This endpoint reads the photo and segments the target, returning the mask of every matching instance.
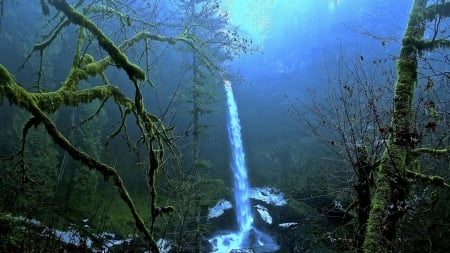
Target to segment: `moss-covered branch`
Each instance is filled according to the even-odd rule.
[[[389,135],[389,141],[385,152],[382,157],[377,177],[376,190],[372,198],[370,214],[367,224],[366,237],[364,243],[364,252],[373,253],[380,253],[390,252],[394,242],[397,224],[404,215],[405,211],[405,200],[409,192],[410,178],[443,187],[450,188],[442,177],[425,175],[409,170],[417,165],[413,157],[421,154],[444,155],[449,153],[449,149],[416,148],[412,138],[411,126],[413,122],[412,111],[412,103],[418,76],[418,59],[422,50],[433,50],[439,48],[447,48],[450,44],[446,39],[441,39],[429,41],[423,39],[427,21],[434,20],[440,21],[442,16],[448,17],[450,10],[450,5],[446,3],[427,7],[428,0],[414,0],[407,26],[403,39],[397,68],[398,76],[395,88],[394,101],[394,108],[392,119],[393,134]]]
[[[108,53],[114,62],[119,68],[123,68],[129,77],[134,83],[140,80],[145,80],[145,73],[136,65],[129,62],[128,57],[106,36],[94,23],[81,13],[77,11],[70,5],[66,1],[62,0],[49,0],[50,5],[51,4],[56,8],[64,13],[72,23],[73,23],[86,28],[96,37],[98,41],[100,46]]]
[[[438,156],[442,156],[450,154],[450,149],[448,148],[443,149],[427,148],[417,148],[413,150],[412,149],[412,154],[416,156],[423,154],[428,154]]]
[[[444,178],[439,176],[430,176],[419,173],[412,171],[408,170],[407,169],[406,174],[409,178],[417,180],[421,182],[428,183],[436,186],[443,187],[450,189],[450,185],[447,183],[446,183]]]
[[[43,124],[57,145],[68,152],[73,158],[80,161],[91,169],[95,169],[101,173],[105,178],[112,178],[115,185],[122,199],[128,206],[136,223],[136,227],[141,231],[149,242],[153,252],[158,252],[156,242],[137,211],[135,206],[123,182],[118,173],[113,167],[98,161],[93,157],[75,148],[70,142],[57,128],[51,119],[46,115],[44,111],[52,112],[64,105],[76,105],[80,103],[86,103],[96,99],[105,99],[108,97],[114,97],[115,101],[120,104],[125,104],[135,110],[131,101],[121,94],[117,88],[112,86],[102,86],[93,88],[89,90],[75,91],[61,91],[45,93],[30,93],[17,84],[3,65],[0,64],[0,96],[5,96],[13,104],[33,114],[35,121]]]
[[[435,19],[437,15],[444,16],[442,17],[446,18],[450,17],[450,2],[443,2],[445,3],[439,2],[441,3],[437,3],[429,5],[426,9],[425,15],[426,19],[426,20],[431,21]]]
[[[101,173],[106,178],[111,177],[122,199],[128,206],[136,223],[137,229],[142,232],[150,244],[151,250],[154,252],[158,252],[158,248],[156,242],[150,232],[145,225],[143,220],[138,213],[136,208],[121,178],[116,170],[112,167],[99,161],[87,154],[77,149],[59,132],[54,124],[39,108],[35,108],[35,116],[41,118],[49,134],[60,147],[65,150],[76,160],[80,161],[91,169],[95,169]]]
[[[43,124],[54,142],[74,158],[90,168],[98,171],[106,178],[111,178],[122,199],[128,206],[138,228],[149,242],[151,252],[160,252],[152,236],[153,225],[160,212],[157,206],[156,175],[163,165],[164,149],[168,148],[174,153],[168,131],[159,118],[146,111],[141,89],[137,82],[145,79],[145,72],[138,66],[131,63],[123,52],[140,40],[165,42],[173,45],[178,42],[186,43],[201,55],[205,62],[209,62],[209,67],[214,68],[201,49],[201,43],[195,36],[186,32],[176,37],[166,37],[145,32],[139,33],[117,46],[89,19],[64,0],[47,0],[50,4],[63,13],[67,19],[55,28],[48,38],[40,43],[36,44],[33,50],[41,52],[41,62],[43,50],[52,44],[56,35],[61,33],[62,29],[70,23],[80,26],[72,66],[66,78],[59,89],[51,92],[29,92],[14,80],[6,68],[0,64],[0,103],[5,96],[10,103],[33,114],[32,120],[27,123],[26,128],[34,124]],[[108,140],[118,134],[122,129],[126,129],[128,114],[134,114],[137,126],[141,132],[141,136],[138,142],[143,144],[148,152],[149,165],[147,170],[148,182],[151,198],[152,230],[148,229],[139,215],[118,173],[114,168],[95,159],[95,157],[73,146],[69,140],[59,131],[55,124],[46,114],[57,112],[62,106],[77,106],[81,104],[88,104],[97,99],[104,102],[112,97],[122,113],[122,123],[118,130],[108,137]],[[112,63],[125,70],[130,80],[132,80],[135,88],[135,95],[134,99],[125,96],[118,87],[109,84],[104,71]],[[88,31],[93,34],[102,49],[108,53],[107,57],[96,61],[93,56],[82,50],[86,37],[84,33]],[[105,85],[79,90],[79,84],[84,80],[97,75],[101,75]]]
[[[416,43],[416,47],[421,51],[431,51],[439,48],[443,48],[445,49],[450,48],[450,41],[447,39],[437,39],[435,40],[427,40],[417,41]]]
[[[398,72],[398,78],[395,90],[393,123],[395,128],[393,129],[398,132],[401,131],[408,131],[411,123],[411,106],[414,89],[414,85],[417,79],[417,69],[418,65],[417,58],[418,54],[417,41],[420,41],[423,37],[426,27],[423,22],[424,20],[424,11],[427,0],[415,0],[406,31],[402,41],[402,47],[400,53],[400,58],[397,66]]]
[[[52,113],[59,109],[62,105],[69,106],[76,106],[80,104],[86,104],[91,102],[96,99],[101,100],[105,100],[110,97],[114,98],[117,104],[122,105],[128,108],[134,108],[133,102],[122,94],[118,88],[114,86],[99,86],[89,89],[75,91],[63,89],[53,92],[40,93],[40,92],[33,93],[27,91],[13,80],[4,66],[0,64],[0,96],[3,95],[12,103],[28,111],[32,110],[32,106],[36,106],[46,113]]]
[[[154,34],[151,34],[147,32],[140,32],[135,35],[129,39],[122,42],[119,46],[120,50],[125,50],[130,47],[134,45],[136,42],[148,39],[162,42],[166,42],[170,44],[174,44],[181,39],[177,37],[166,37]],[[83,56],[84,63],[82,67],[88,75],[94,76],[101,73],[109,66],[112,61],[112,57],[108,56],[98,61],[94,61],[93,57],[87,54]]]

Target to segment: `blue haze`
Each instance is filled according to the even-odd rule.
[[[403,33],[412,1],[402,0],[338,0],[334,9],[329,9],[329,3],[335,0],[275,0],[275,4],[269,13],[270,24],[264,39],[253,38],[260,43],[261,51],[241,56],[228,64],[229,71],[240,75],[242,79],[233,81],[234,103],[240,106],[232,110],[239,110],[239,119],[236,118],[234,129],[240,129],[240,137],[230,137],[236,141],[233,147],[242,151],[236,153],[229,150],[227,130],[227,110],[228,106],[225,94],[217,95],[218,103],[214,106],[217,110],[212,114],[204,115],[203,121],[209,124],[208,138],[202,140],[202,157],[211,161],[214,166],[214,172],[204,172],[222,177],[231,188],[234,180],[233,175],[239,175],[240,171],[231,172],[229,168],[230,158],[234,156],[233,168],[238,169],[244,167],[248,175],[241,175],[243,180],[259,186],[270,184],[276,186],[292,173],[289,169],[281,166],[282,161],[275,160],[273,154],[276,150],[289,149],[296,144],[302,144],[305,159],[312,159],[310,155],[315,152],[314,141],[299,128],[298,124],[289,113],[290,102],[298,98],[308,99],[307,90],[315,90],[320,94],[326,94],[328,81],[327,71],[334,71],[340,57],[354,58],[360,55],[367,59],[394,57],[398,54],[400,39]],[[23,72],[16,71],[22,62],[24,57],[38,40],[32,37],[39,33],[40,23],[36,22],[41,14],[40,7],[36,5],[26,6],[23,1],[4,1],[5,6],[15,3],[21,7],[22,13],[7,12],[4,17],[0,34],[0,63],[15,72],[17,80],[21,83],[28,83],[33,79],[27,72],[32,64],[26,65]],[[157,85],[157,89],[146,90],[145,97],[149,110],[158,115],[162,114],[174,92],[176,84],[181,83],[185,89],[189,81],[174,66],[183,68],[182,63],[190,56],[183,56],[183,52],[169,51],[167,45],[152,45],[152,56],[162,56],[158,63],[162,66],[151,70],[152,79]],[[76,38],[73,33],[61,38],[64,42],[60,53],[53,59],[52,78],[46,81],[59,84],[67,74]],[[244,199],[239,209],[235,210],[238,215],[238,226],[244,234],[250,231],[254,222],[248,201],[248,184],[242,188],[237,184],[235,194]],[[166,116],[165,121],[176,126],[181,136],[189,132],[189,106],[178,104],[173,115]],[[133,90],[127,78],[122,71],[114,69],[107,72],[113,76],[110,80],[114,85],[119,85],[131,94]],[[3,130],[8,126],[13,113],[5,100],[0,110],[0,126]],[[397,38],[384,45],[369,35]],[[178,34],[163,26],[157,32],[164,34]],[[119,146],[111,151],[120,154],[125,145]],[[166,16],[161,12],[156,22],[162,21]],[[130,161],[119,161],[119,165],[127,166]],[[110,118],[110,125],[117,123],[118,119]],[[74,32],[74,27],[70,26],[67,31]],[[138,57],[129,57],[135,62]],[[243,34],[252,32],[242,30]],[[246,151],[245,161],[243,150]],[[130,132],[137,129],[130,128]],[[36,64],[36,58],[32,58]]]

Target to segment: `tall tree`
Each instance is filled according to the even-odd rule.
[[[398,228],[404,231],[418,229],[416,223],[430,223],[439,211],[433,210],[436,205],[439,191],[444,199],[448,194],[449,185],[444,181],[449,175],[445,165],[449,154],[448,121],[446,116],[449,109],[447,100],[448,92],[448,34],[446,29],[449,12],[449,4],[441,1],[420,1],[414,1],[403,40],[396,71],[376,68],[387,59],[369,60],[358,54],[356,64],[346,65],[341,61],[337,69],[336,80],[332,81],[326,101],[313,100],[309,113],[304,114],[294,108],[295,112],[312,132],[340,154],[343,159],[353,168],[356,178],[353,183],[358,222],[355,231],[354,245],[357,252],[394,252],[400,247],[404,249],[413,248],[419,237],[429,236],[429,232],[414,237],[404,238],[396,233]],[[430,237],[428,249],[436,249],[434,242],[440,239]],[[421,210],[434,215],[425,222]],[[384,47],[387,40],[380,38],[380,42]],[[392,91],[390,85],[395,82],[396,77],[396,84]],[[434,190],[439,187],[446,191]],[[449,224],[439,224],[446,228]],[[406,215],[409,219],[401,219]],[[393,103],[389,100],[394,97]]]
[[[358,53],[350,52],[341,52],[337,66],[330,66],[335,72],[330,70],[328,80],[329,84],[326,95],[322,98],[315,93],[311,94],[311,101],[307,103],[302,103],[301,109],[293,105],[290,110],[302,126],[320,140],[333,151],[337,160],[334,164],[338,171],[333,177],[342,178],[338,187],[342,187],[345,192],[353,188],[354,201],[341,213],[340,222],[349,221],[351,210],[355,209],[357,220],[354,237],[354,245],[357,252],[362,252],[362,245],[364,240],[367,221],[370,209],[370,201],[374,186],[373,178],[375,168],[379,165],[381,155],[386,145],[386,140],[389,129],[389,118],[391,110],[388,97],[392,94],[392,89],[387,85],[395,80],[394,71],[390,70],[392,61],[388,59],[366,59]],[[346,55],[352,55],[353,60],[347,58]]]
[[[402,40],[402,46],[397,66],[398,76],[395,86],[391,127],[393,132],[389,134],[387,145],[376,174],[376,189],[371,202],[371,206],[364,243],[364,252],[390,252],[395,236],[396,226],[408,209],[406,199],[408,195],[410,186],[410,180],[426,181],[432,184],[449,188],[450,186],[444,182],[444,178],[437,176],[422,175],[418,158],[423,154],[431,154],[437,156],[447,156],[450,152],[449,147],[439,148],[439,146],[419,148],[414,124],[413,101],[418,82],[419,60],[425,51],[432,51],[442,48],[447,48],[450,43],[445,37],[440,38],[440,29],[446,29],[439,24],[450,16],[450,3],[442,1],[414,0],[406,30]],[[431,39],[424,38],[428,22],[434,22],[432,28],[434,35]],[[428,129],[435,127],[427,124]],[[437,124],[437,122],[430,122],[430,124]]]
[[[183,151],[183,168],[175,173],[183,173],[183,176],[179,175],[169,179],[172,190],[176,189],[181,195],[179,207],[178,213],[181,220],[175,224],[176,235],[173,240],[177,246],[175,250],[180,252],[186,250],[197,252],[202,252],[202,224],[206,206],[217,200],[217,191],[209,188],[211,181],[202,177],[212,165],[202,157],[200,142],[211,126],[203,120],[214,111],[213,104],[219,102],[218,98],[223,84],[223,79],[230,76],[226,68],[226,64],[243,52],[251,51],[255,49],[247,39],[242,37],[238,31],[229,23],[228,14],[221,6],[221,0],[189,0],[187,1],[176,1],[174,12],[173,27],[177,27],[181,31],[186,31],[198,39],[201,50],[194,50],[188,46],[180,49],[183,53],[188,55],[185,66],[188,86],[182,98],[189,108],[189,124],[182,137],[190,142]]]
[[[193,161],[199,160],[200,153],[199,146],[200,136],[204,133],[207,126],[201,123],[202,116],[212,112],[211,105],[217,101],[217,88],[222,88],[223,78],[229,78],[230,76],[225,67],[233,58],[245,53],[257,49],[252,44],[250,40],[242,36],[238,31],[236,27],[229,23],[228,13],[222,8],[220,0],[207,1],[209,0],[190,0],[181,2],[179,8],[184,11],[185,15],[181,20],[183,27],[191,32],[203,42],[201,54],[197,51],[192,51],[192,78],[190,92],[191,96],[193,127],[192,133],[193,137]]]

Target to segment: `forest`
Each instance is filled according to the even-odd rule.
[[[235,0],[0,0],[0,242],[0,252],[355,252],[450,252],[450,142],[448,117],[450,113],[450,2],[446,0],[413,0],[398,4],[388,0],[248,1],[245,17],[251,20],[252,32],[237,23],[231,7]],[[241,191],[234,165],[237,148],[251,186]],[[237,199],[243,195],[249,202],[250,228],[242,232],[242,216]],[[234,94],[237,104],[234,130],[239,131],[239,147],[232,138],[230,95]],[[227,236],[238,230],[243,242],[235,246]],[[226,249],[216,246],[220,239]]]

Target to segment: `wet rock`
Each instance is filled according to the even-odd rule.
[[[255,253],[255,251],[250,248],[244,248],[242,249],[234,249],[229,252],[231,253]]]

